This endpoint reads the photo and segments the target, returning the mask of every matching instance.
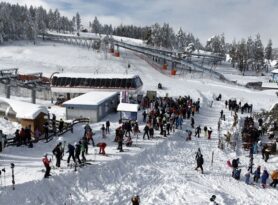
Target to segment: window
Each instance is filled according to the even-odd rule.
[[[121,84],[121,86],[119,87],[126,88],[127,80],[128,79],[122,79]]]

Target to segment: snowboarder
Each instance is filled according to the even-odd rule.
[[[59,167],[60,167],[60,165],[63,153],[62,148],[62,142],[59,142],[53,150],[52,152],[56,158],[56,166]]]
[[[68,166],[70,162],[70,159],[71,157],[76,164],[75,158],[75,154],[74,156],[75,152],[75,147],[69,143],[68,146],[68,151],[67,151],[69,154],[67,161]]]
[[[269,174],[267,170],[265,168],[261,177],[261,181],[263,189],[264,188],[266,188],[266,182],[269,176]]]
[[[44,178],[47,178],[52,175],[50,173],[51,169],[50,164],[51,163],[51,159],[48,159],[48,154],[46,154],[48,153],[44,154],[44,156],[42,160],[44,165],[46,169],[45,173]]]

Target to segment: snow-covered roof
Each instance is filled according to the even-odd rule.
[[[117,108],[117,111],[130,112],[138,112],[139,105],[137,104],[124,103],[120,103]]]
[[[271,83],[263,82],[262,84],[262,88],[269,88],[274,89],[278,89],[278,87],[277,83]]]
[[[78,78],[87,78],[104,79],[113,79],[117,78],[122,79],[128,79],[136,77],[136,75],[132,74],[112,74],[114,73],[108,74],[103,74],[85,73],[56,73],[58,74],[54,74],[53,77],[55,76],[58,77]]]
[[[275,69],[270,72],[273,73],[277,74],[278,73],[278,69]]]
[[[44,113],[47,114],[48,112],[47,107],[30,103],[25,102],[11,99],[3,98],[5,97],[0,97],[0,103],[3,102],[9,105],[16,114],[16,118],[23,119],[35,119],[40,113]]]
[[[67,105],[98,105],[105,101],[107,99],[113,96],[118,94],[118,92],[103,92],[91,91],[93,92],[89,92],[85,94],[84,94],[72,99],[65,102],[62,104],[65,105],[67,108]]]

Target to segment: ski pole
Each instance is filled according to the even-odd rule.
[[[4,174],[4,188],[6,188],[6,180],[5,173],[5,171],[6,173],[5,168],[3,168],[2,171]],[[2,180],[1,179],[1,181],[2,181]]]
[[[15,167],[14,163],[11,163],[12,175],[12,182],[13,186],[12,187],[14,191],[15,189],[15,185],[14,172],[14,167]]]

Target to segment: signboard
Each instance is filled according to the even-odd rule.
[[[147,96],[149,99],[150,100],[155,100],[157,96],[157,92],[155,91],[149,91],[148,89],[146,96],[147,94]]]

